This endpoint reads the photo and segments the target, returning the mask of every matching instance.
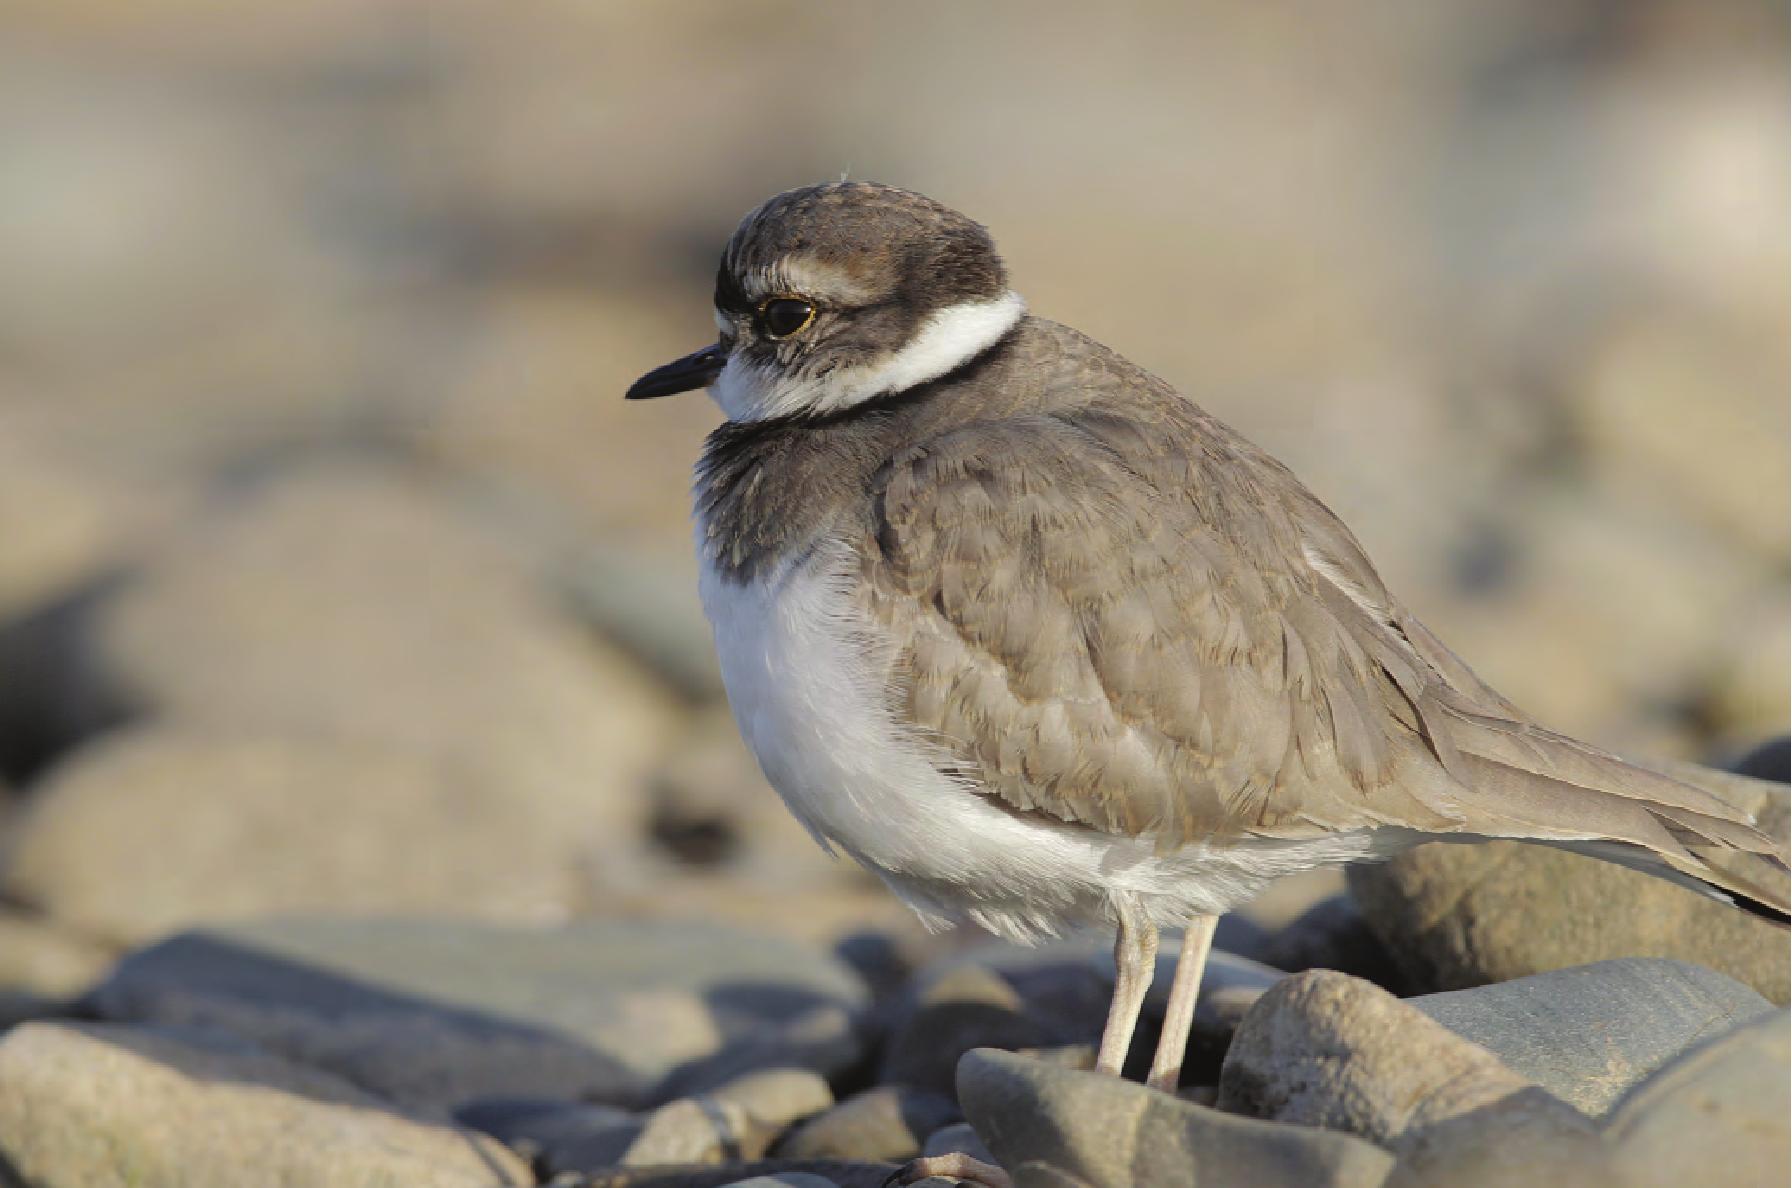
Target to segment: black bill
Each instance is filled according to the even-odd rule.
[[[662,397],[705,387],[715,380],[726,363],[726,352],[719,343],[711,345],[650,371],[635,381],[625,393],[625,399],[636,400]]]

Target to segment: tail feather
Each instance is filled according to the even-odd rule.
[[[1682,885],[1694,887],[1785,926],[1792,901],[1792,876],[1788,872],[1786,843],[1761,831],[1747,812],[1706,789],[1632,763],[1524,721],[1493,717],[1446,703],[1444,717],[1460,771],[1450,772],[1461,785],[1466,829],[1485,836],[1523,838],[1557,845],[1635,868]]]

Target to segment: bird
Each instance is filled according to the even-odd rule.
[[[931,926],[967,921],[1022,943],[1089,925],[1114,929],[1116,977],[1095,1068],[1119,1076],[1154,970],[1160,930],[1184,936],[1147,1085],[1174,1092],[1217,919],[1280,876],[1322,865],[1382,861],[1423,842],[1513,839],[1570,849],[1645,871],[1786,924],[1787,849],[1715,795],[1542,726],[1480,679],[1388,590],[1355,536],[1292,472],[1155,375],[1074,329],[1030,314],[985,226],[919,193],[866,181],[840,181],[785,191],[748,213],[725,245],[714,286],[717,341],[642,376],[625,393],[633,401],[707,388],[726,418],[705,443],[693,485],[700,592],[736,725],[771,785],[820,843],[867,866]]]

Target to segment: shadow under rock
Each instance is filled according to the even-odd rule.
[[[101,679],[90,647],[96,614],[132,576],[122,567],[98,576],[78,588],[0,624],[0,777],[22,786],[88,738],[128,722],[141,712],[141,707],[122,690]]]
[[[791,1066],[836,1071],[827,1077],[835,1090],[851,1083],[862,1069],[865,1050],[869,1047],[871,1023],[867,1010],[849,1010],[839,1000],[813,990],[773,983],[740,981],[719,983],[703,992],[703,1000],[724,1042],[717,1052],[677,1064],[658,1082],[651,1096],[656,1104],[708,1091],[739,1075],[772,1067]]]

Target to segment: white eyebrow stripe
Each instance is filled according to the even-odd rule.
[[[881,395],[906,390],[947,374],[992,346],[1019,322],[1026,310],[1023,298],[1011,291],[998,298],[957,304],[937,311],[922,322],[915,335],[903,348],[877,363],[831,372],[820,378],[788,377],[770,367],[751,365],[738,354],[732,355],[710,392],[730,420],[749,421],[802,412],[821,413],[840,411]]]
[[[926,319],[911,341],[887,360],[847,377],[853,391],[845,404],[856,403],[883,394],[902,391],[943,376],[987,349],[1008,332],[1025,313],[1025,303],[1018,293],[1011,291],[996,299],[963,303],[940,309]]]

